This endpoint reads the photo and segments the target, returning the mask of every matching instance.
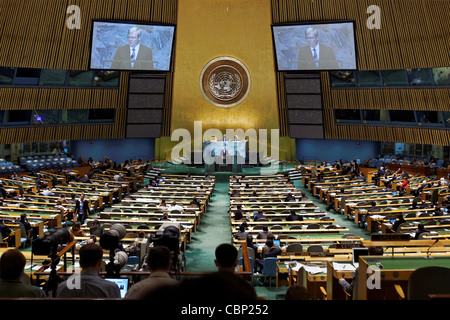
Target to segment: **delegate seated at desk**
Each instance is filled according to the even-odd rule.
[[[357,283],[358,275],[359,268],[356,268],[355,273],[353,280],[349,283],[346,279],[342,277],[339,279],[339,283],[343,288],[346,292],[350,294],[354,300],[358,297],[357,291],[358,285]],[[368,252],[369,256],[382,256],[384,252],[383,253],[383,248],[379,246],[375,246],[377,247],[369,247]]]
[[[265,245],[262,250],[261,257],[263,258],[259,258],[255,259],[255,272],[262,272],[262,271],[264,264],[264,259],[270,257],[277,257],[277,256],[282,254],[282,252],[281,248],[273,243],[273,238],[271,238],[266,241]]]

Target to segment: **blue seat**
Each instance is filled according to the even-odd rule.
[[[253,259],[254,258],[250,257],[249,258],[251,269],[251,273],[253,276],[254,272],[254,268]],[[238,261],[238,265],[243,267],[244,263],[243,257],[240,257]]]
[[[137,256],[129,256],[127,264],[130,265],[138,265],[139,263],[139,257]]]
[[[262,271],[262,275],[265,277],[269,277],[269,284],[271,287],[271,281],[272,277],[276,277],[276,273],[277,269],[276,264],[278,262],[278,258],[276,257],[266,257],[264,260],[263,268]]]

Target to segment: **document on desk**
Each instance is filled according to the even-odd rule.
[[[296,262],[298,263],[296,265],[292,264],[290,265],[291,269],[298,272],[301,268],[304,268],[306,272],[307,272],[311,274],[326,273],[327,271],[327,269],[322,267],[306,265]]]
[[[304,266],[305,271],[306,271],[311,274],[327,273],[327,269],[322,267],[314,266]]]
[[[352,264],[346,263],[341,263],[333,262],[333,268],[337,271],[355,271],[356,269]]]

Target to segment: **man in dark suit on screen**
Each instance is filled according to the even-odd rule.
[[[133,27],[128,30],[127,40],[128,38],[128,45],[123,46],[118,48],[115,54],[111,67],[111,69],[134,69],[149,70],[153,70],[153,66],[152,49],[140,43],[141,39],[141,31],[138,27]]]
[[[319,44],[319,37],[318,32],[316,29],[309,27],[305,32],[305,37],[308,45],[304,47],[299,49],[298,66],[298,70],[333,69],[338,69],[338,65],[333,49],[325,45]]]

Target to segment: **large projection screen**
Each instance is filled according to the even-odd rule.
[[[90,64],[90,69],[110,70],[162,71],[166,72],[170,71],[173,48],[175,25],[162,25],[117,21],[93,21],[91,41]]]
[[[343,70],[357,70],[355,42],[354,22],[350,21],[340,21],[338,22],[330,22],[293,24],[285,25],[272,25],[272,31],[276,58],[277,70],[280,71]]]

